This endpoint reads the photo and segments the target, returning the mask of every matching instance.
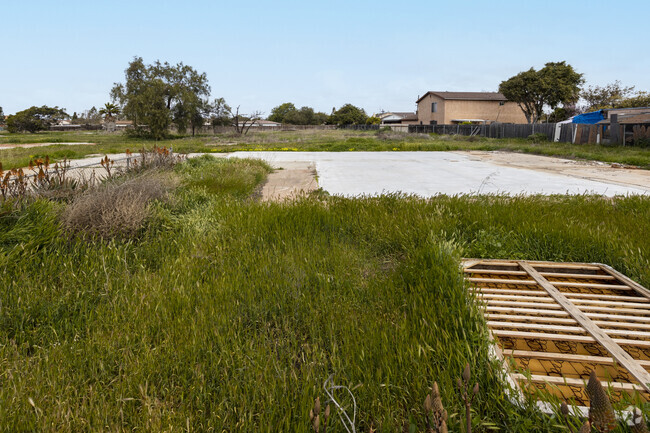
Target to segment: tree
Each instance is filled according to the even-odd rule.
[[[297,110],[293,103],[284,103],[278,106],[277,106],[272,109],[270,114],[267,119],[270,121],[281,123],[289,123],[285,121],[287,117],[293,115]]]
[[[189,107],[190,115],[190,124],[192,131],[192,136],[194,136],[197,129],[200,129],[205,125],[206,119],[210,119],[216,111],[223,110],[228,107],[228,113],[230,109],[226,104],[224,98],[220,98],[211,103],[207,99],[203,100],[199,100],[199,104],[194,104]]]
[[[237,132],[242,135],[246,134],[256,121],[260,120],[262,117],[262,112],[256,111],[249,115],[239,115],[239,105],[236,109],[236,113],[233,117],[232,122]]]
[[[33,106],[28,109],[16,113],[7,118],[7,128],[10,133],[25,132],[34,133],[41,130],[46,130],[53,124],[64,118],[68,117],[64,110],[57,107],[49,107],[45,106],[39,107]]]
[[[641,91],[635,95],[622,101],[621,104],[622,107],[650,107],[650,92],[645,92]]]
[[[228,126],[232,124],[231,117],[232,115],[231,108],[226,102],[224,98],[216,98],[209,106],[209,111],[208,115],[211,120],[211,123],[214,129],[219,126]]]
[[[5,123],[5,118],[2,107],[0,107],[0,125],[4,125]]]
[[[620,108],[624,100],[633,95],[634,86],[630,87],[621,86],[621,84],[618,80],[614,82],[601,87],[602,86],[590,86],[581,93],[581,97],[587,102],[586,111],[593,111],[606,108]]]
[[[205,73],[200,74],[190,66],[179,63],[174,66],[166,62],[162,63],[158,61],[151,65],[146,65],[141,57],[135,57],[125,71],[125,83],[116,83],[111,91],[111,98],[122,106],[122,111],[127,118],[133,121],[137,132],[142,130],[145,125],[156,139],[162,138],[173,120],[180,132],[184,132],[189,124],[196,115],[205,98],[209,96],[210,90]]]
[[[372,116],[367,118],[365,123],[368,125],[377,125],[381,124],[381,120],[380,118],[375,116]]]
[[[106,103],[105,106],[100,109],[98,113],[104,117],[106,121],[112,121],[114,117],[120,114],[120,110],[118,106],[112,103]],[[73,120],[76,116],[76,113],[74,113]]]
[[[329,116],[328,123],[337,125],[341,126],[345,125],[358,124],[365,124],[367,117],[366,111],[349,103],[344,105],[339,109],[335,111]]]
[[[315,112],[313,108],[306,106],[297,109],[293,103],[285,103],[271,109],[271,115],[269,115],[268,120],[281,123],[296,125],[317,125],[325,123],[328,117],[325,113]]]
[[[561,62],[550,62],[537,72],[534,68],[522,72],[502,82],[499,87],[499,91],[509,100],[517,103],[525,114],[528,123],[536,123],[542,115],[545,107],[555,110],[558,106],[563,105],[575,104],[580,96],[580,86],[584,83],[583,75],[576,72],[572,66],[563,61]]]

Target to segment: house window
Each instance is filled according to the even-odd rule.
[[[431,106],[431,111],[432,113],[436,113],[437,111],[437,102],[433,102]]]
[[[500,101],[499,104],[500,106],[504,106],[505,105],[505,101]]]
[[[435,120],[431,120],[430,123],[430,125],[437,125],[437,121]]]

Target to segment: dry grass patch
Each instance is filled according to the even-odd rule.
[[[66,207],[62,217],[63,226],[70,232],[89,235],[93,237],[110,238],[118,237],[123,238],[135,236],[143,227],[150,215],[150,205],[153,200],[166,200],[168,193],[179,183],[176,177],[171,171],[155,171],[144,173],[134,177],[110,181],[89,190],[76,198]]]

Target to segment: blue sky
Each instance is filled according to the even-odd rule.
[[[183,62],[208,75],[213,97],[223,96],[231,106],[240,105],[242,113],[259,110],[268,115],[271,108],[285,101],[327,112],[349,101],[371,112],[414,110],[416,97],[430,90],[469,91],[495,91],[502,80],[531,67],[540,68],[545,62],[566,60],[584,75],[588,84],[601,85],[617,80],[641,90],[650,90],[650,59],[648,55],[650,3],[646,0],[612,2],[603,0],[526,1],[376,1],[185,1],[20,1],[0,0],[0,103],[6,115],[36,105],[56,105],[77,112],[109,102],[109,92],[114,82],[123,81],[125,68],[134,56],[142,56],[147,64],[156,61]]]

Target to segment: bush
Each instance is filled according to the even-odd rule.
[[[68,231],[107,239],[114,238],[127,238],[137,235],[144,226],[150,215],[150,203],[154,200],[161,200],[165,198],[168,192],[174,185],[175,178],[161,172],[149,172],[126,180],[110,181],[90,190],[74,199],[66,208],[62,218],[63,225]]]
[[[548,136],[544,133],[536,133],[529,135],[527,138],[528,141],[533,143],[536,144],[543,143],[548,141]]]
[[[33,106],[28,109],[18,112],[14,115],[10,115],[7,119],[7,130],[11,133],[27,132],[34,133],[39,131],[46,130],[53,124],[67,116],[63,109],[56,107],[49,107],[45,106],[39,107]]]

